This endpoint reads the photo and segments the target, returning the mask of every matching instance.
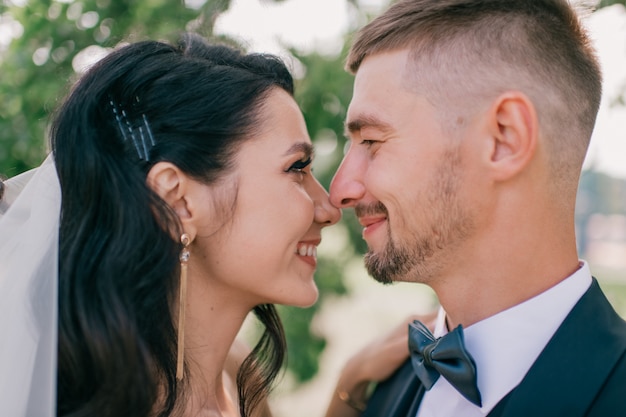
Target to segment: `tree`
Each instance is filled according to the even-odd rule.
[[[621,4],[625,6],[626,6],[626,0],[601,0],[598,5],[598,6],[596,7],[601,8],[609,6],[616,4]]]
[[[5,21],[13,21],[12,26],[23,33],[15,38],[1,56],[0,96],[4,98],[0,103],[0,173],[11,176],[39,164],[45,152],[45,130],[49,117],[75,74],[80,58],[95,53],[102,52],[102,48],[109,48],[126,38],[163,37],[199,17],[197,11],[184,7],[181,3],[156,0],[141,2],[131,1],[84,0],[72,2],[29,1],[23,6],[4,6],[8,9],[3,15]],[[172,16],[166,20],[160,16]]]

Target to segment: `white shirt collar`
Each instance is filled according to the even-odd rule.
[[[486,416],[505,395],[519,384],[548,342],[574,306],[591,285],[592,279],[587,262],[581,261],[579,269],[572,275],[546,291],[524,302],[483,320],[463,330],[466,347],[476,362],[478,386],[482,397],[482,407],[477,407],[463,397],[443,378],[439,378],[434,386],[425,394],[417,417],[454,416]],[[440,309],[434,335],[438,337],[446,333],[445,322],[445,312]]]

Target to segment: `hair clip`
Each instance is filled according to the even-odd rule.
[[[131,123],[125,110],[120,108],[112,99],[109,102],[113,111],[119,130],[124,142],[128,141],[130,137],[139,159],[149,161],[149,152],[155,144],[154,137],[145,114],[142,114],[141,123],[136,127]],[[145,129],[146,134],[143,133]]]

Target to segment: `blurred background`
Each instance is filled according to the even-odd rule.
[[[386,0],[0,0],[0,174],[10,177],[38,165],[46,153],[46,130],[49,117],[78,75],[117,45],[146,38],[174,40],[180,31],[189,30],[248,50],[276,53],[286,60],[297,80],[296,98],[302,109],[316,149],[315,172],[326,188],[344,153],[343,121],[352,90],[352,77],[342,69],[351,34],[386,7]],[[412,284],[380,285],[367,276],[360,259],[366,248],[360,236],[360,227],[350,212],[346,212],[339,226],[326,230],[319,252],[319,268],[316,277],[320,290],[320,301],[309,309],[279,308],[288,336],[289,358],[285,374],[271,399],[276,417],[313,417],[322,415],[334,388],[335,379],[344,360],[366,343],[386,332],[411,313],[426,313],[436,308],[436,299],[428,287]],[[577,234],[581,257],[589,261],[593,272],[622,316],[626,314],[626,0],[584,1],[584,7],[593,7],[586,14],[585,21],[596,43],[605,78],[605,90],[600,113],[581,180],[577,213]],[[244,329],[243,336],[253,343],[258,329],[252,320]]]

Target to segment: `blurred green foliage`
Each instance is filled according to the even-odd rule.
[[[610,6],[616,4],[621,4],[626,6],[626,0],[600,0],[600,1],[597,7],[600,8]]]
[[[14,20],[12,26],[23,33],[15,38],[1,54],[0,101],[0,172],[9,177],[39,164],[46,150],[44,133],[51,113],[65,92],[75,74],[72,63],[78,53],[93,45],[105,48],[114,46],[124,39],[151,37],[162,37],[184,28],[186,24],[194,19],[204,16],[197,11],[187,8],[179,2],[159,0],[140,1],[84,0],[71,2],[29,1],[22,6],[12,5],[5,0],[2,18],[4,22]]]

